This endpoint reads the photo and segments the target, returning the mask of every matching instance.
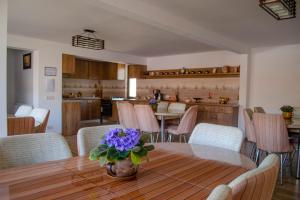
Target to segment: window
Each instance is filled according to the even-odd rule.
[[[136,97],[136,87],[137,83],[136,85],[137,79],[135,78],[130,78],[129,81],[129,97]]]

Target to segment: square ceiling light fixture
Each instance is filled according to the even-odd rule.
[[[260,2],[259,6],[262,7],[262,8],[276,19],[279,20],[294,18],[296,17],[296,0],[260,0]]]
[[[86,29],[84,29],[84,32],[80,35],[76,35],[72,37],[72,46],[78,47],[91,49],[96,50],[103,50],[104,48],[104,40],[98,39],[96,35],[94,30]]]

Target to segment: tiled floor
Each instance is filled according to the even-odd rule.
[[[286,172],[285,176],[284,177],[284,184],[282,185],[277,184],[276,188],[274,193],[273,200],[300,200],[300,180],[298,180],[291,176],[289,172]],[[65,137],[67,141],[70,146],[72,152],[74,156],[77,156],[77,144],[76,139],[77,141],[76,135],[72,136],[69,136]],[[248,155],[248,151],[244,146],[242,149],[242,153],[246,155]]]

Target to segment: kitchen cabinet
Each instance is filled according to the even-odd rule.
[[[145,77],[144,74],[145,74],[147,70],[147,66],[143,65],[129,65],[128,68],[128,78],[134,78],[141,79]]]
[[[62,105],[62,125],[63,125],[62,129],[62,133],[64,136],[75,135],[76,135],[80,127],[81,113],[81,107],[79,102],[75,102],[69,101],[71,102],[63,102]]]
[[[125,64],[117,64],[117,80],[125,80]]]
[[[198,118],[197,122],[199,123],[201,122],[218,124],[232,126],[237,126],[238,124],[238,113],[239,107],[236,105],[232,105],[212,104],[199,104],[198,114]]]
[[[65,74],[71,74],[75,73],[75,56],[66,54],[62,54],[62,73]]]
[[[102,62],[93,61],[89,61],[88,63],[89,67],[89,79],[96,80],[104,80],[104,63]]]
[[[89,68],[88,63],[89,65],[88,61],[79,59],[76,59],[75,62],[75,72],[72,76],[72,78],[83,79],[88,79],[89,77]]]
[[[118,70],[118,65],[117,63],[105,62],[104,63],[104,75],[103,80],[117,80]]]
[[[91,120],[100,119],[100,100],[81,100],[80,104],[81,110],[81,120],[83,121],[87,120]]]

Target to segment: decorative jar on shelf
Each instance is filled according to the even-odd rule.
[[[293,117],[293,113],[294,109],[293,107],[288,105],[285,105],[281,107],[280,110],[282,111],[282,115],[284,119],[288,120],[292,118]]]

